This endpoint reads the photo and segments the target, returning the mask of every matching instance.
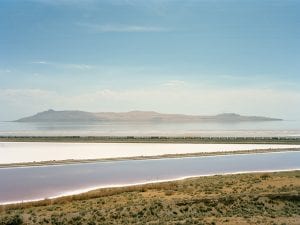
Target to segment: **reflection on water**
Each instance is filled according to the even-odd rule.
[[[4,168],[0,169],[0,203],[34,199],[43,199],[49,197],[65,194],[69,192],[104,186],[115,185],[132,184],[153,181],[176,179],[184,177],[228,173],[256,171],[260,171],[300,169],[300,152],[283,152],[279,153],[254,154],[242,155],[236,155],[218,156],[186,158],[151,160],[137,160],[106,162],[54,166],[18,168]]]
[[[146,123],[141,122],[137,123],[117,122],[86,122],[70,123],[66,122],[44,123],[29,123],[7,122],[0,122],[0,135],[62,135],[101,136],[121,136],[134,135],[138,136],[161,135],[171,136],[174,135],[184,135],[217,136],[300,136],[300,121],[268,121],[266,122],[248,122],[226,123],[210,123],[206,122],[198,123]]]

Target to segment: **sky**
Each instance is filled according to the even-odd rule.
[[[300,119],[300,0],[120,0],[0,0],[0,120],[11,120],[49,109],[62,110],[80,110],[96,112],[109,111],[149,110],[165,113],[178,113],[207,115],[231,112],[249,115],[259,115],[277,117],[287,119]]]

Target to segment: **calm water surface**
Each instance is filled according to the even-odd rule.
[[[248,122],[226,123],[212,123],[208,122],[196,123],[146,123],[106,122],[102,122],[64,123],[29,123],[7,122],[0,122],[0,135],[74,135],[91,136],[96,135],[112,136],[135,135],[139,136],[160,135],[172,136],[181,135],[219,136],[295,136],[300,137],[300,121],[269,121],[267,122]]]
[[[282,170],[293,170],[300,169],[300,152],[283,152],[279,153],[252,154],[202,157],[170,159],[148,160],[135,160],[93,163],[67,165],[36,167],[12,168],[4,168],[0,169],[0,201],[1,203],[35,199],[42,199],[70,193],[74,191],[113,185],[127,185],[139,183],[164,180],[177,179],[184,177],[228,173],[259,171]]]

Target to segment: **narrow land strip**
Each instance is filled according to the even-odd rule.
[[[300,138],[294,137],[210,137],[190,136],[186,137],[182,136],[178,136],[174,137],[170,136],[141,136],[143,137],[135,136],[0,136],[0,142],[46,142],[87,143],[188,143],[193,144],[198,143],[207,144],[211,143],[212,144],[300,144]]]
[[[257,154],[268,153],[279,152],[296,151],[300,151],[300,145],[299,148],[272,149],[268,149],[246,150],[230,151],[208,152],[191,153],[183,154],[168,154],[156,156],[148,156],[126,157],[108,158],[102,159],[104,158],[96,159],[92,159],[74,160],[70,159],[66,160],[56,160],[36,162],[15,163],[1,164],[0,163],[0,168],[23,167],[43,166],[56,165],[74,164],[81,163],[87,163],[104,162],[115,161],[138,160],[149,160],[153,159],[174,158],[190,157],[213,156],[223,155],[244,154]]]

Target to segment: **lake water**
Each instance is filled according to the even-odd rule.
[[[195,136],[274,136],[287,136],[300,137],[300,121],[270,121],[266,122],[248,122],[226,123],[212,123],[208,122],[196,123],[145,123],[141,122],[137,123],[115,122],[94,122],[70,123],[66,122],[46,123],[29,123],[7,122],[0,122],[0,135],[69,135],[92,136],[125,136],[129,135],[142,136],[156,135],[167,136],[186,136],[190,135]]]
[[[0,169],[0,203],[23,201],[41,199],[64,195],[79,193],[101,187],[131,185],[140,183],[153,182],[178,179],[186,177],[210,175],[217,174],[259,171],[296,170],[300,170],[300,152],[282,152],[276,153],[251,154],[201,157],[149,160],[139,160],[117,161],[79,164],[35,167],[11,168],[4,168]]]

